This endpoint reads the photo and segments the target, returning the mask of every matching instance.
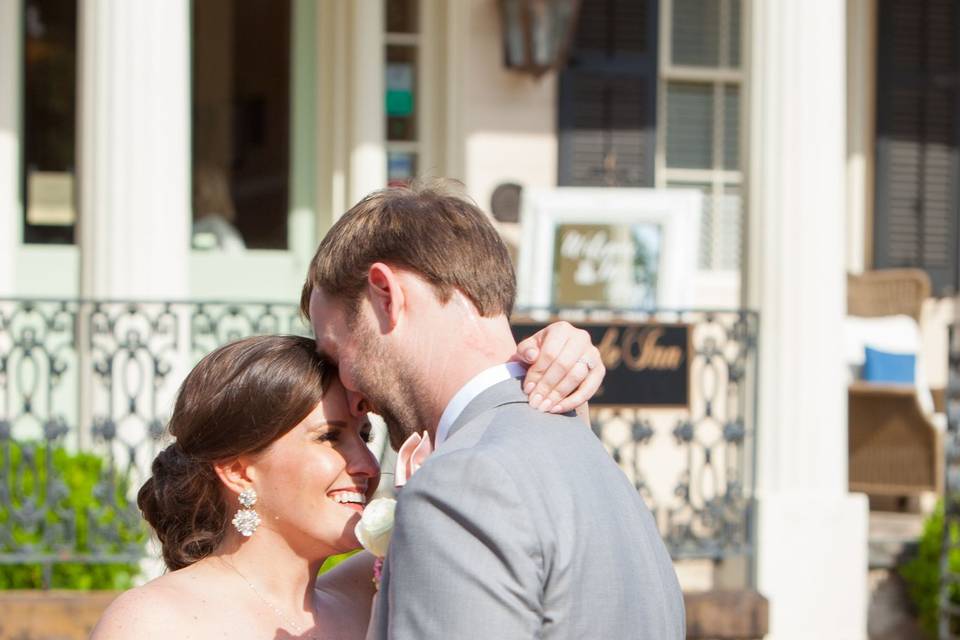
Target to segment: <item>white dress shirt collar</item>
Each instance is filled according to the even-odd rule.
[[[480,394],[496,384],[514,378],[524,378],[527,370],[525,366],[517,362],[506,362],[489,368],[479,373],[466,383],[454,396],[449,402],[441,416],[436,433],[434,446],[439,447],[446,439],[453,424],[467,406]]]

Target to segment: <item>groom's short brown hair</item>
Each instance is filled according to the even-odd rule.
[[[431,284],[439,300],[446,304],[456,288],[471,300],[483,317],[511,314],[516,293],[515,272],[506,247],[486,215],[473,203],[452,189],[450,181],[434,181],[372,192],[353,207],[337,221],[323,239],[310,265],[301,298],[301,310],[308,319],[310,297],[315,288],[344,301],[349,316],[355,314],[371,264],[380,262],[415,273]]]

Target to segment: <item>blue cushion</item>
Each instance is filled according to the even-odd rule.
[[[872,382],[903,383],[913,384],[915,380],[916,358],[915,354],[899,354],[880,351],[866,346],[865,351],[865,361],[863,369],[863,380]]]

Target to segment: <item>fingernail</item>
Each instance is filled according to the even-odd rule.
[[[549,399],[545,399],[542,404],[538,407],[540,411],[545,412],[549,410],[552,405]]]
[[[523,388],[524,393],[528,395],[531,393],[535,386],[533,382],[526,382]]]
[[[561,408],[559,405],[555,405],[557,406],[553,406],[550,410],[550,413],[555,413],[553,414],[561,413]]]
[[[534,394],[530,400],[531,406],[538,408],[543,400],[542,394]]]
[[[537,350],[533,348],[529,348],[524,352],[524,356],[527,361],[531,363],[534,362],[537,356]]]

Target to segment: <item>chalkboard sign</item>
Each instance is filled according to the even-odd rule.
[[[672,408],[689,406],[690,377],[690,325],[651,323],[608,323],[604,324],[577,324],[590,334],[592,342],[599,348],[607,372],[601,389],[590,402],[591,406],[640,406]],[[532,335],[544,327],[545,323],[520,321],[511,322],[515,338],[519,341]]]

